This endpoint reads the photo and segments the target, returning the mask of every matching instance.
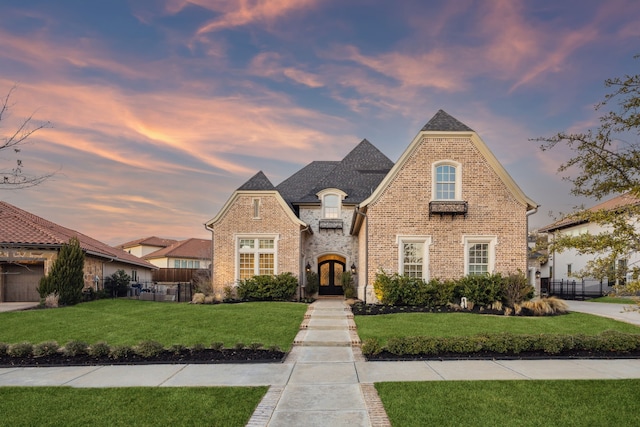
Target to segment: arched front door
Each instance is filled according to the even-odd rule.
[[[319,279],[320,284],[319,291],[319,295],[343,295],[342,282],[342,274],[345,270],[346,261],[345,258],[338,255],[326,255],[318,259]]]

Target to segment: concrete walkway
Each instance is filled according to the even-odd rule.
[[[621,304],[603,303],[579,301],[567,301],[564,302],[568,304],[570,311],[586,313],[606,317],[640,326],[640,311],[637,310],[638,306]]]
[[[248,425],[276,427],[283,426],[389,426],[388,420],[372,383],[390,381],[410,381],[544,379],[607,379],[640,378],[640,359],[602,360],[512,360],[379,362],[365,362],[358,347],[353,345],[359,342],[352,316],[342,299],[321,299],[310,305],[292,350],[283,363],[255,364],[213,364],[63,367],[39,368],[0,368],[0,386],[43,386],[110,387],[144,386],[155,387],[234,386],[248,386],[269,385],[269,390],[258,406]],[[586,310],[591,313],[615,318],[624,312],[624,306],[613,304],[568,302],[572,310],[579,311]],[[633,323],[640,315],[637,311],[620,316]]]

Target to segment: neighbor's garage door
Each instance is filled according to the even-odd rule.
[[[29,301],[38,302],[40,299],[37,289],[40,279],[44,274],[44,263],[38,264],[28,264],[24,265],[4,264],[5,288],[5,302],[25,302]]]

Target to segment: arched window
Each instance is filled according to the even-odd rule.
[[[316,194],[321,202],[322,214],[322,219],[341,219],[341,212],[342,200],[348,195],[341,190],[334,188],[329,188],[323,190]]]
[[[434,163],[433,172],[433,200],[461,200],[461,165],[456,162],[448,161]]]

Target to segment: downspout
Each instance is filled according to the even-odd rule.
[[[364,267],[365,273],[364,296],[364,303],[366,306],[367,300],[368,273],[368,230],[367,215],[361,211],[357,205],[354,212],[359,215],[362,215],[364,223],[365,229],[365,254]]]
[[[526,237],[525,235],[527,261],[526,270],[528,275],[531,276],[531,272],[528,265],[528,260],[529,252],[528,243],[529,221],[529,217],[534,214],[538,212],[539,205],[537,205],[532,209],[527,211],[526,214]],[[536,293],[536,295],[540,295],[540,285],[538,282],[539,279],[535,277],[535,274],[533,274],[534,289]]]
[[[303,280],[299,281],[299,301],[302,301],[302,289],[306,287],[307,276],[304,264],[304,258],[307,258],[301,256],[303,253],[303,233],[310,231],[311,227],[312,226],[308,225],[300,231],[299,248],[299,268],[300,276],[303,276]]]

